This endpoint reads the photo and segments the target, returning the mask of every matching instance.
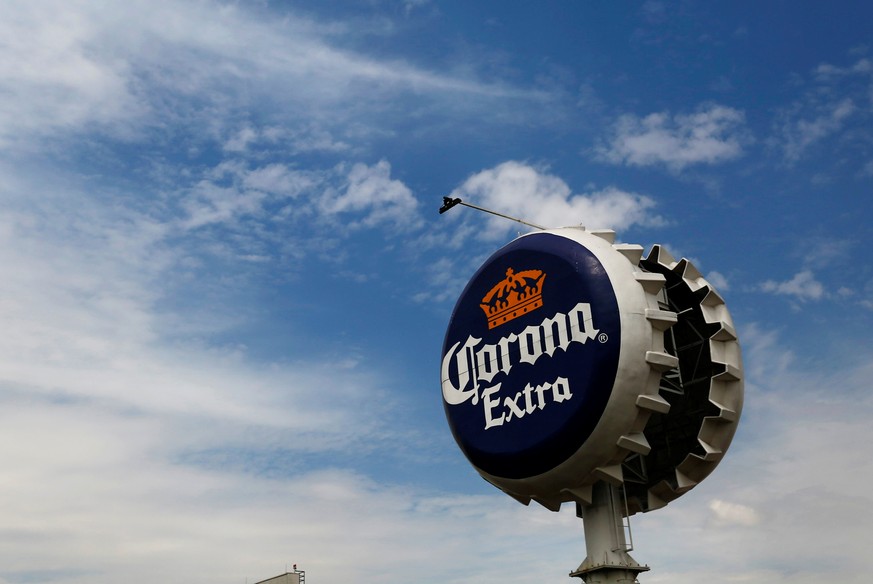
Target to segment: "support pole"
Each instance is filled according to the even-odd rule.
[[[605,482],[598,482],[593,487],[591,505],[577,505],[583,521],[587,555],[585,561],[569,576],[581,578],[585,584],[634,584],[639,573],[650,569],[639,564],[627,553],[627,546],[624,531],[622,507],[619,500],[617,488]]]

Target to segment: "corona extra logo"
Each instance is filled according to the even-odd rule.
[[[621,347],[620,317],[614,288],[602,264],[595,254],[571,238],[549,233],[534,233],[519,238],[494,253],[474,274],[455,305],[442,348],[441,377],[443,405],[455,438],[475,467],[494,476],[510,478],[537,476],[566,460],[593,431],[610,398]]]
[[[489,330],[497,327],[543,306],[542,295],[542,287],[546,275],[543,271],[534,269],[521,271],[517,273],[511,267],[506,270],[506,278],[493,287],[483,298],[480,305],[487,317]]]

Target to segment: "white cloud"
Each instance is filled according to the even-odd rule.
[[[242,152],[246,151],[250,143],[254,141],[258,137],[258,133],[250,126],[245,126],[229,139],[225,143],[223,147],[225,151],[236,152]]]
[[[372,166],[359,163],[352,166],[345,178],[346,182],[340,193],[330,193],[321,200],[321,207],[328,214],[339,215],[353,212],[363,214],[362,218],[353,221],[350,227],[373,227],[377,225],[387,223],[396,228],[408,230],[416,228],[420,221],[417,209],[418,205],[409,188],[400,181],[390,177],[391,166],[387,161],[383,160]]]
[[[223,162],[206,172],[204,177],[185,193],[182,201],[187,217],[181,224],[186,230],[219,223],[231,225],[246,217],[254,217],[264,221],[273,215],[285,218],[296,216],[312,217],[319,214],[321,220],[341,218],[349,229],[374,228],[386,225],[406,231],[418,228],[421,221],[416,198],[402,181],[391,178],[391,164],[383,160],[371,166],[356,162],[349,169],[344,163],[329,171],[304,171],[294,169],[285,164],[273,163],[251,168],[244,161],[231,159]]]
[[[19,471],[1,468],[4,554],[1,582],[44,581],[54,571],[57,581],[68,583],[109,583],[125,574],[129,582],[173,581],[181,575],[194,584],[231,580],[237,582],[262,580],[283,572],[285,563],[297,563],[313,581],[409,582],[427,570],[429,581],[526,582],[531,571],[565,574],[579,561],[580,524],[539,509],[526,509],[502,495],[456,495],[391,485],[351,471],[334,469],[295,472],[276,478],[241,473],[231,466],[198,467],[165,458],[165,449],[179,434],[163,435],[167,429],[155,421],[94,414],[93,408],[20,407],[20,417],[0,412],[0,451]],[[519,548],[539,557],[520,557]],[[556,558],[567,566],[548,565]]]
[[[720,499],[714,499],[709,504],[709,508],[717,519],[718,523],[726,525],[731,525],[754,526],[760,523],[760,515],[753,509],[745,505],[724,501]]]
[[[93,50],[91,43],[110,23],[97,11],[87,16],[71,3],[45,3],[12,2],[4,4],[4,17],[0,23],[0,38],[4,39],[0,52],[0,86],[4,91],[4,106],[0,111],[0,145],[12,141],[19,142],[34,135],[95,124],[99,126],[115,125],[117,131],[128,126],[128,121],[140,119],[148,110],[135,96],[129,85],[130,68],[124,59],[114,59]]]
[[[792,296],[801,301],[812,300],[819,300],[825,296],[825,291],[824,287],[820,282],[816,280],[814,274],[809,270],[803,270],[795,275],[792,279],[783,282],[779,282],[772,280],[767,280],[761,285],[761,289],[766,292],[783,295]]]
[[[624,229],[636,224],[649,225],[661,224],[664,220],[652,212],[656,202],[649,197],[611,187],[584,194],[573,194],[569,186],[560,178],[521,162],[509,161],[490,169],[484,170],[470,177],[460,186],[451,193],[451,197],[469,198],[469,202],[545,227],[558,227],[581,224],[589,228],[603,228]],[[494,239],[504,236],[510,229],[517,228],[518,224],[488,215],[488,230],[481,235]]]
[[[697,164],[716,164],[737,158],[743,154],[743,147],[749,140],[745,127],[745,118],[743,112],[726,106],[710,105],[700,107],[697,112],[690,114],[653,113],[643,118],[628,114],[620,117],[615,124],[611,136],[596,151],[597,157],[601,160],[615,164],[625,164],[633,166],[649,166],[662,164],[674,171],[680,171],[689,166]]]

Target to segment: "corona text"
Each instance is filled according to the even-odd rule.
[[[482,339],[470,336],[463,342],[455,342],[443,357],[441,371],[443,398],[448,405],[455,406],[471,400],[475,406],[482,400],[486,430],[504,424],[545,407],[548,395],[557,404],[572,398],[567,378],[559,377],[551,382],[535,386],[528,385],[512,397],[496,398],[502,383],[491,383],[499,375],[508,376],[514,366],[523,363],[532,365],[545,355],[551,357],[557,350],[566,351],[572,343],[585,343],[599,334],[592,321],[590,304],[580,302],[566,314],[559,313],[542,321],[539,326],[530,325],[519,333],[512,333],[491,344],[482,344]]]

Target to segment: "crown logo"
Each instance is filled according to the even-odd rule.
[[[506,272],[506,278],[493,287],[482,300],[480,305],[487,317],[489,330],[494,328],[530,312],[542,306],[542,287],[546,274],[540,270],[527,270],[516,273],[510,267]]]

